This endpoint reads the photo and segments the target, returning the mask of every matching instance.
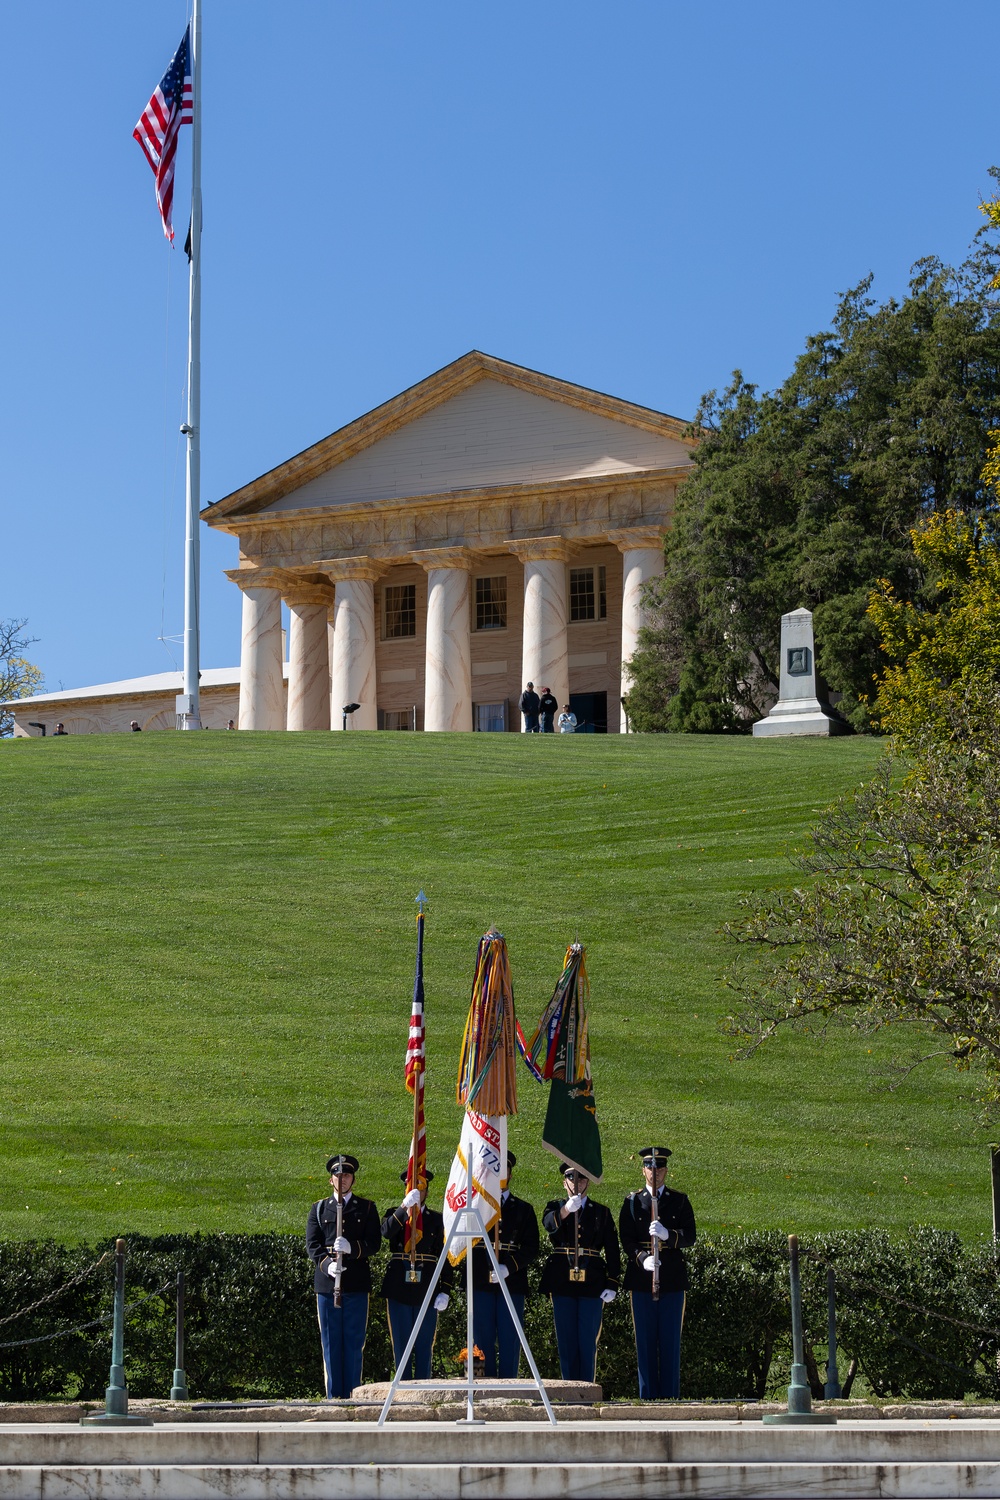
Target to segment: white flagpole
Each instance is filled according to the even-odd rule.
[[[200,264],[202,213],[201,190],[201,0],[194,0],[191,33],[192,120],[192,180],[188,378],[187,418],[182,430],[186,437],[186,509],[183,688],[176,705],[180,727],[185,730],[201,729],[199,684],[200,500],[200,372],[201,282]]]

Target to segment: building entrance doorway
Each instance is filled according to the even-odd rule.
[[[577,716],[577,733],[608,733],[607,710],[607,691],[587,694],[571,694],[569,699],[571,711]]]

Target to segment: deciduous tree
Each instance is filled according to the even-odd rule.
[[[824,816],[812,837],[812,850],[798,860],[802,883],[783,894],[748,898],[730,932],[753,963],[738,962],[728,979],[743,1001],[728,1019],[726,1028],[749,1053],[784,1027],[816,1029],[840,1022],[870,1034],[892,1026],[915,1039],[913,1062],[935,1056],[970,1073],[971,1092],[985,1118],[1000,1116],[1000,690],[979,680],[945,702],[944,720],[913,736],[911,755],[905,762],[887,754],[874,777]]]
[[[22,654],[34,643],[34,639],[24,634],[27,623],[26,619],[0,619],[0,702],[32,695],[42,686],[43,678],[41,671]],[[0,736],[10,736],[14,716],[8,711],[0,710]]]

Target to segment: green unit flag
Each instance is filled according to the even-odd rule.
[[[595,1182],[601,1181],[603,1166],[591,1070],[587,1008],[589,990],[583,946],[577,942],[567,947],[562,973],[530,1043],[518,1032],[518,1045],[531,1074],[540,1082],[550,1082],[550,1093],[543,1135],[543,1146]]]
[[[601,1181],[603,1172],[601,1145],[592,1082],[588,1079],[582,1083],[568,1084],[554,1077],[551,1081],[546,1118],[543,1130],[543,1146],[596,1183]]]

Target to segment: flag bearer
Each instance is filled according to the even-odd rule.
[[[588,1197],[589,1178],[565,1160],[561,1165],[567,1198],[548,1202],[542,1219],[554,1248],[543,1271],[539,1290],[551,1295],[562,1379],[591,1382],[595,1379],[596,1355],[604,1307],[615,1298],[620,1272],[619,1244],[611,1211]]]
[[[355,1386],[360,1385],[371,1279],[368,1259],[378,1251],[381,1241],[379,1218],[374,1202],[354,1195],[352,1186],[359,1167],[357,1158],[346,1154],[331,1156],[326,1164],[334,1194],[311,1205],[306,1232],[307,1251],[316,1268],[314,1281],[324,1363],[327,1398],[349,1398]],[[341,1231],[338,1235],[338,1206]]]
[[[444,1228],[442,1214],[426,1207],[427,1189],[435,1174],[429,1170],[418,1186],[407,1192],[400,1205],[389,1212],[381,1221],[381,1234],[388,1242],[392,1254],[379,1293],[385,1298],[395,1361],[397,1369],[415,1324],[435,1265],[444,1245]],[[452,1269],[446,1260],[433,1302],[423,1321],[403,1379],[430,1380],[432,1355],[438,1313],[448,1308]],[[412,1210],[419,1206],[416,1228],[418,1238],[413,1259],[406,1247],[407,1226]],[[400,1173],[400,1182],[407,1183],[409,1168]]]
[[[639,1375],[639,1393],[641,1399],[675,1399],[679,1398],[681,1335],[688,1278],[682,1251],[696,1242],[696,1228],[692,1207],[686,1195],[665,1186],[670,1149],[658,1145],[640,1152],[646,1187],[627,1196],[620,1213],[619,1227],[626,1264],[624,1287],[630,1293]],[[654,1237],[658,1245],[658,1297],[654,1298]],[[652,1193],[656,1193],[657,1213],[652,1215]]]
[[[513,1379],[518,1375],[520,1352],[519,1336],[483,1244],[478,1240],[473,1250],[473,1342],[485,1353],[485,1376]],[[528,1290],[527,1269],[539,1254],[539,1231],[536,1213],[531,1204],[511,1195],[510,1182],[516,1162],[515,1154],[508,1150],[506,1182],[501,1194],[501,1211],[493,1242],[500,1245],[496,1256],[519,1321],[523,1327],[525,1300]]]

